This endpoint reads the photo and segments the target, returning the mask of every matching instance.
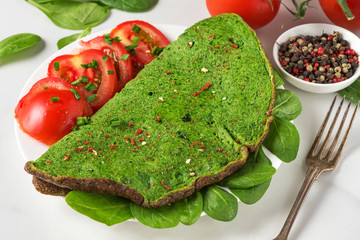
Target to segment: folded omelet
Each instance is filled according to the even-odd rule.
[[[159,57],[145,67],[126,87],[99,110],[91,119],[90,123],[69,134],[52,146],[36,161],[26,162],[25,170],[36,178],[34,182],[40,192],[63,195],[72,190],[118,195],[127,198],[144,207],[159,207],[176,201],[188,196],[208,185],[216,183],[238,170],[246,161],[249,152],[255,151],[262,143],[268,132],[272,118],[275,90],[270,64],[255,32],[236,14],[224,14],[200,21],[185,31],[180,37],[165,48]]]

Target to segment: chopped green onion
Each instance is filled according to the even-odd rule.
[[[94,59],[92,59],[92,62],[88,64],[82,64],[80,65],[84,68],[92,68],[96,69],[98,66],[98,62]]]
[[[134,43],[137,43],[138,42],[140,38],[136,36],[134,37],[130,40],[130,41]]]
[[[71,91],[74,95],[77,100],[80,100],[81,98],[79,93],[73,88],[70,89]]]
[[[48,89],[48,87],[47,86],[43,86],[43,89]]]
[[[108,56],[106,55],[104,55],[103,58],[104,61],[108,60]]]
[[[154,53],[156,54],[154,55],[160,55],[160,54],[163,50],[165,48],[159,48],[157,49],[156,49]]]
[[[59,97],[52,97],[50,98],[51,102],[59,102],[60,101]]]
[[[96,86],[96,85],[90,82],[84,87],[84,90],[89,91],[89,92],[93,90]]]
[[[128,54],[123,54],[121,58],[119,59],[122,60],[126,61],[130,55]]]
[[[158,49],[158,46],[156,44],[152,49],[150,53],[153,54],[154,54],[157,49]]]
[[[92,95],[91,95],[88,97],[86,99],[87,102],[90,102],[96,99],[97,98],[95,94],[94,94]]]
[[[130,51],[139,46],[138,43],[134,43],[134,44],[129,45],[125,47],[126,51]]]
[[[130,51],[131,55],[134,56],[136,55],[136,51],[133,49],[131,50]]]
[[[54,64],[54,69],[55,71],[59,71],[60,63],[59,61],[55,61]]]
[[[140,33],[141,29],[140,27],[135,24],[134,24],[132,28],[132,32],[133,31],[136,33]]]
[[[77,117],[77,126],[80,126],[88,124],[90,122],[90,118],[85,116],[86,117]]]
[[[88,77],[84,75],[82,75],[81,78],[80,78],[76,80],[71,83],[74,87],[75,86],[81,83],[88,83]]]
[[[116,36],[113,38],[111,38],[110,34],[105,34],[104,37],[103,42],[104,42],[110,45],[114,42],[119,42],[121,41],[118,36]]]
[[[108,75],[114,75],[114,71],[107,71]]]

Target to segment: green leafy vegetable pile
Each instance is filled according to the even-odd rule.
[[[205,188],[189,197],[170,205],[154,209],[143,208],[126,199],[120,197],[75,191],[70,192],[65,199],[68,205],[78,212],[98,221],[110,226],[134,218],[145,225],[154,228],[169,228],[177,226],[179,222],[185,225],[190,225],[195,223],[200,217],[203,211],[212,218],[221,221],[231,221],[237,216],[239,200],[246,204],[253,204],[260,200],[265,193],[269,186],[272,178],[276,171],[270,160],[265,154],[261,146],[257,151],[250,154],[245,165],[237,172],[215,185],[212,185]],[[281,160],[285,162],[290,162],[296,158],[300,139],[296,128],[290,121],[294,119],[301,113],[302,109],[301,103],[295,94],[288,90],[281,89],[277,89],[274,110],[274,119],[270,127],[269,133],[263,145]],[[274,68],[274,77],[277,88],[282,86],[284,82]]]

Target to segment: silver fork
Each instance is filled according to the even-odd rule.
[[[314,181],[318,178],[321,173],[334,170],[339,160],[345,144],[357,110],[359,102],[357,104],[347,129],[339,146],[336,153],[333,152],[339,138],[350,107],[352,101],[351,99],[345,111],[338,130],[329,149],[325,151],[336,122],[342,107],[345,97],[343,97],[341,101],[325,139],[323,142],[322,146],[319,146],[319,151],[317,151],[320,140],[323,134],[333,108],[336,100],[336,95],[325,118],[310,149],[306,159],[308,166],[306,177],[297,197],[287,218],[279,234],[274,240],[286,240],[302,203]]]

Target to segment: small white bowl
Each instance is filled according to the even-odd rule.
[[[290,83],[296,87],[305,91],[315,93],[329,93],[336,92],[347,87],[353,83],[360,75],[360,67],[356,70],[353,76],[341,82],[324,84],[318,83],[307,82],[293,76],[284,70],[280,64],[278,54],[279,48],[281,44],[287,41],[291,37],[295,37],[301,35],[319,36],[324,33],[331,34],[335,31],[337,31],[341,34],[343,39],[349,42],[350,48],[355,50],[356,53],[360,54],[360,39],[354,34],[348,30],[341,27],[329,24],[314,23],[312,24],[306,24],[297,26],[290,29],[285,32],[279,36],[275,43],[273,47],[273,55],[276,67],[281,75],[283,77]]]

